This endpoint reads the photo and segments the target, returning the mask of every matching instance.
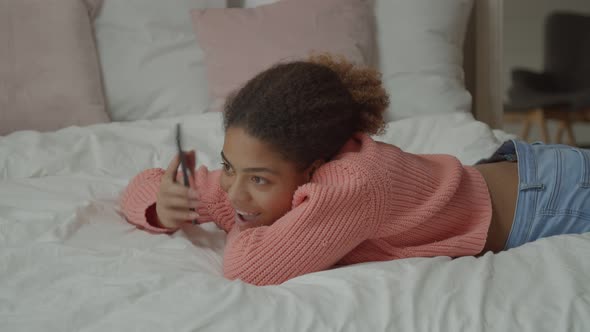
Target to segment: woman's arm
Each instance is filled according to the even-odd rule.
[[[271,226],[264,226],[250,229],[240,232],[236,228],[230,232],[224,254],[224,275],[230,279],[240,279],[246,282],[258,285],[279,284],[293,277],[330,268],[362,242],[372,237],[377,228],[379,219],[375,204],[365,186],[333,186],[310,183],[298,188],[294,198],[294,208]]]
[[[142,229],[157,233],[170,233],[174,231],[160,226],[155,209],[157,195],[165,170],[158,168],[144,170],[134,177],[124,191],[120,199],[120,204],[123,215],[126,217],[127,221]]]
[[[123,214],[130,223],[154,233],[172,233],[177,229],[169,229],[162,226],[157,218],[156,207],[157,196],[160,184],[165,173],[165,169],[155,168],[143,171],[134,177],[123,193],[120,200],[120,204]],[[196,173],[194,182],[200,195],[203,206],[196,211],[200,216],[196,219],[200,223],[213,221],[221,228],[228,232],[233,224],[234,217],[234,213],[224,193],[221,189],[219,183],[220,171],[209,172],[206,167],[202,166]],[[178,177],[180,181],[180,173]]]

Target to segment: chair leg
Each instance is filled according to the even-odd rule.
[[[573,132],[571,114],[567,113],[563,113],[566,114],[559,119],[559,124],[557,133],[556,138],[556,143],[561,144],[564,131],[567,135],[567,139],[566,144],[572,146],[576,146],[576,140]]]
[[[542,109],[537,109],[531,113],[531,116],[532,120],[536,122],[539,126],[541,130],[541,135],[543,142],[548,143],[550,143],[549,132],[548,133],[547,123],[544,110]]]
[[[560,120],[555,138],[555,143],[558,144],[562,144],[562,138],[567,126],[566,121],[562,120]]]
[[[529,136],[531,124],[531,120],[528,115],[527,117],[524,118],[524,122],[521,136],[524,141],[527,141]]]
[[[566,123],[565,127],[567,135],[567,144],[571,146],[576,146],[576,140],[574,135],[573,130],[571,123],[572,122],[568,120]]]

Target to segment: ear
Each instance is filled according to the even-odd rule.
[[[324,164],[325,164],[325,161],[320,159],[319,159],[315,161],[305,170],[307,181],[310,181],[312,177],[316,170]]]

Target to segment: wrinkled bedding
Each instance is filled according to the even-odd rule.
[[[454,259],[447,257],[405,259],[396,261],[359,264],[301,276],[278,286],[257,287],[223,278],[221,271],[225,234],[212,223],[199,226],[188,225],[174,235],[154,235],[137,229],[125,221],[119,210],[118,197],[130,179],[141,170],[152,167],[165,167],[175,152],[173,137],[174,123],[183,123],[185,145],[198,150],[198,163],[217,169],[223,138],[220,114],[205,114],[147,121],[103,124],[82,128],[73,127],[50,133],[19,132],[0,138],[0,331],[357,331],[590,331],[590,234],[559,236],[540,240],[506,252]],[[390,123],[386,134],[377,138],[415,153],[450,153],[468,165],[490,155],[510,135],[490,129],[467,114],[457,113],[413,118]]]

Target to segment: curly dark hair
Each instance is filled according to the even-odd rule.
[[[250,135],[268,143],[287,160],[295,162],[300,169],[304,169],[317,160],[327,161],[333,157],[350,137],[356,132],[364,132],[370,134],[382,133],[384,129],[383,111],[389,106],[389,98],[382,84],[380,75],[375,69],[358,67],[341,58],[337,59],[330,55],[324,54],[311,57],[308,61],[298,61],[276,65],[262,72],[250,80],[240,89],[227,99],[224,109],[224,128],[240,127]]]

